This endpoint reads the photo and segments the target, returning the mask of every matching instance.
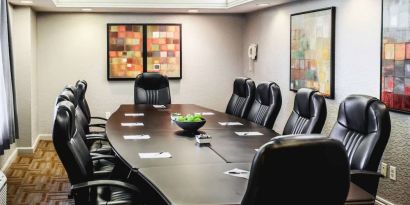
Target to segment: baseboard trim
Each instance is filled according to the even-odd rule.
[[[39,134],[36,139],[32,146],[30,147],[17,147],[18,153],[19,154],[33,154],[37,147],[40,140],[50,140],[52,139],[50,134]]]
[[[385,205],[395,205],[395,204],[379,196],[376,196],[376,201],[378,204]]]
[[[5,171],[13,162],[17,157],[18,153],[18,149],[17,148],[13,150],[13,151],[5,162],[1,169],[1,171],[5,172]]]
[[[31,147],[16,147],[10,155],[4,164],[1,169],[3,172],[10,166],[17,157],[18,155],[23,154],[33,154],[36,149],[38,145],[41,140],[52,140],[51,134],[39,134]]]

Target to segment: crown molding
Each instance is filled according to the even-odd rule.
[[[160,0],[141,2],[130,3],[128,2],[120,2],[113,0],[110,2],[89,2],[81,0],[78,0],[70,2],[65,2],[61,0],[52,0],[56,7],[67,7],[76,8],[80,7],[103,8],[156,8],[161,9],[165,8],[180,9],[228,9],[245,4],[246,3],[252,2],[255,0],[240,0],[226,1],[219,3],[194,3],[196,2],[189,3],[185,3],[171,2],[171,4],[169,0]]]

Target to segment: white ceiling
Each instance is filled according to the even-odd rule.
[[[81,8],[92,8],[92,12],[120,12],[143,13],[186,13],[188,9],[198,9],[200,13],[246,13],[265,8],[295,1],[307,1],[305,0],[32,0],[33,4],[26,4],[22,3],[22,0],[9,0],[10,4],[17,5],[31,6],[35,11],[50,12],[82,12]],[[266,6],[257,6],[263,3],[269,4]]]

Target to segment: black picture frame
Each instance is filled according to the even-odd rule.
[[[330,53],[330,92],[327,96],[325,93],[321,93],[327,98],[330,99],[334,99],[335,97],[335,38],[336,36],[335,31],[336,25],[335,27],[336,21],[336,7],[328,7],[320,9],[312,10],[296,13],[290,15],[290,49],[289,80],[289,90],[297,93],[297,89],[292,89],[292,35],[292,18],[295,16],[307,14],[316,12],[320,12],[328,10],[332,11],[331,12],[331,19],[330,23],[331,29],[331,35],[330,44],[331,48]]]
[[[387,0],[382,0],[381,3],[381,28],[380,33],[381,37],[380,46],[380,72],[379,81],[380,79],[379,88],[379,99],[384,103],[385,103],[388,110],[394,112],[404,114],[410,114],[410,110],[406,110],[400,109],[395,108],[390,105],[391,103],[385,101],[383,97],[383,79],[385,76],[383,75],[384,55],[384,37],[385,39],[384,30],[384,25],[385,27],[384,20],[385,14],[384,10],[386,5],[385,2]],[[407,49],[404,54],[407,55]],[[394,103],[394,96],[393,98],[393,105]],[[410,42],[402,42],[405,43],[405,44]],[[405,81],[404,83],[404,88],[405,86]],[[405,98],[405,96],[407,95],[403,94]],[[409,29],[410,32],[410,26],[408,29]],[[406,58],[405,56],[405,60],[406,62]],[[396,61],[396,60],[397,59],[393,60]]]
[[[110,26],[118,26],[123,25],[142,26],[143,32],[143,53],[142,51],[143,57],[142,55],[143,61],[143,72],[147,72],[147,27],[150,26],[179,26],[180,40],[179,44],[180,46],[180,66],[179,71],[180,75],[177,77],[168,77],[168,79],[173,80],[177,80],[182,79],[182,45],[183,41],[182,36],[182,24],[176,23],[149,23],[151,24],[143,23],[107,23],[107,28],[106,26],[107,32],[106,56],[107,68],[107,80],[110,81],[131,81],[135,80],[135,77],[124,78],[112,77],[110,75],[110,69],[109,42],[110,38],[109,34],[110,30]]]

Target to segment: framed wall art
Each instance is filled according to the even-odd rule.
[[[381,85],[380,83],[381,94],[380,98],[390,110],[402,112],[406,113],[410,113],[410,20],[410,0],[383,0],[382,22],[381,65]]]
[[[167,76],[171,79],[182,79],[182,56],[181,45],[182,47],[181,35],[182,31],[181,24],[107,24],[107,80],[134,80],[137,75],[143,72],[157,72]]]
[[[334,99],[334,67],[335,45],[334,41],[335,35],[335,7],[321,9],[293,14],[291,15],[290,44],[290,90],[295,91],[303,87],[315,89],[322,93],[326,98]]]

